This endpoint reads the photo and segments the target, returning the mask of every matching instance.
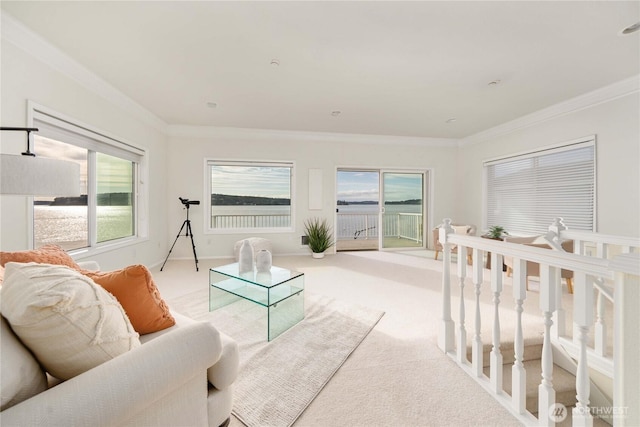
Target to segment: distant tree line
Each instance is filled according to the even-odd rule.
[[[386,201],[385,204],[388,205],[422,205],[422,199],[407,199],[409,200],[397,201]],[[338,200],[337,203],[338,206],[351,205],[377,205],[379,201],[350,201]]]
[[[132,204],[131,193],[102,193],[97,195],[97,206],[131,206]],[[33,202],[38,205],[57,206],[87,206],[88,202],[88,196],[86,194],[76,197],[57,197],[52,201],[39,201]]]
[[[288,206],[292,203],[289,198],[276,198],[252,196],[240,196],[220,194],[211,194],[211,206],[258,206],[271,205]]]

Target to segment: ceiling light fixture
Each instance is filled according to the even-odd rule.
[[[341,111],[336,110],[331,112],[331,116],[336,117],[338,117],[341,113]]]
[[[497,79],[495,80],[494,80],[488,83],[488,85],[492,87],[496,86],[501,83],[501,80]]]
[[[214,102],[207,102],[206,105],[208,107],[212,109],[213,109],[217,108],[217,104]]]
[[[620,31],[620,35],[627,35],[638,31],[639,29],[640,31],[640,22],[636,22],[636,23],[629,26]]]
[[[281,64],[280,63],[278,59],[272,59],[270,63],[271,66],[273,67],[277,67]]]
[[[446,120],[446,123],[453,123],[457,121],[457,118],[453,117],[454,118],[450,118]]]
[[[38,157],[30,150],[30,133],[38,131],[38,128],[8,127],[0,127],[0,131],[21,131],[27,133],[27,150],[20,155],[1,154],[0,159],[0,194],[5,194],[29,196],[80,196],[80,166],[76,163],[57,159]]]

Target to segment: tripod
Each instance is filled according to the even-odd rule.
[[[182,202],[185,206],[187,211],[187,218],[183,223],[174,241],[160,270],[162,271],[175,245],[183,230],[186,227],[185,237],[190,237],[192,245],[194,258],[195,260],[196,271],[199,271],[198,266],[198,260],[196,252],[196,248],[194,243],[192,230],[191,227],[191,222],[189,219],[189,209],[191,204],[190,204],[187,199],[187,203]]]

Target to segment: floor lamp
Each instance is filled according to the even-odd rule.
[[[7,195],[42,196],[80,196],[80,168],[78,164],[72,162],[55,159],[37,157],[30,149],[30,133],[38,131],[38,128],[16,127],[0,127],[0,131],[19,131],[27,133],[27,150],[20,155],[1,154],[0,169],[0,194]]]

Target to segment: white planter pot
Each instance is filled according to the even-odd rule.
[[[312,257],[318,259],[324,258],[325,254],[323,253],[325,252],[319,253],[312,252]]]

